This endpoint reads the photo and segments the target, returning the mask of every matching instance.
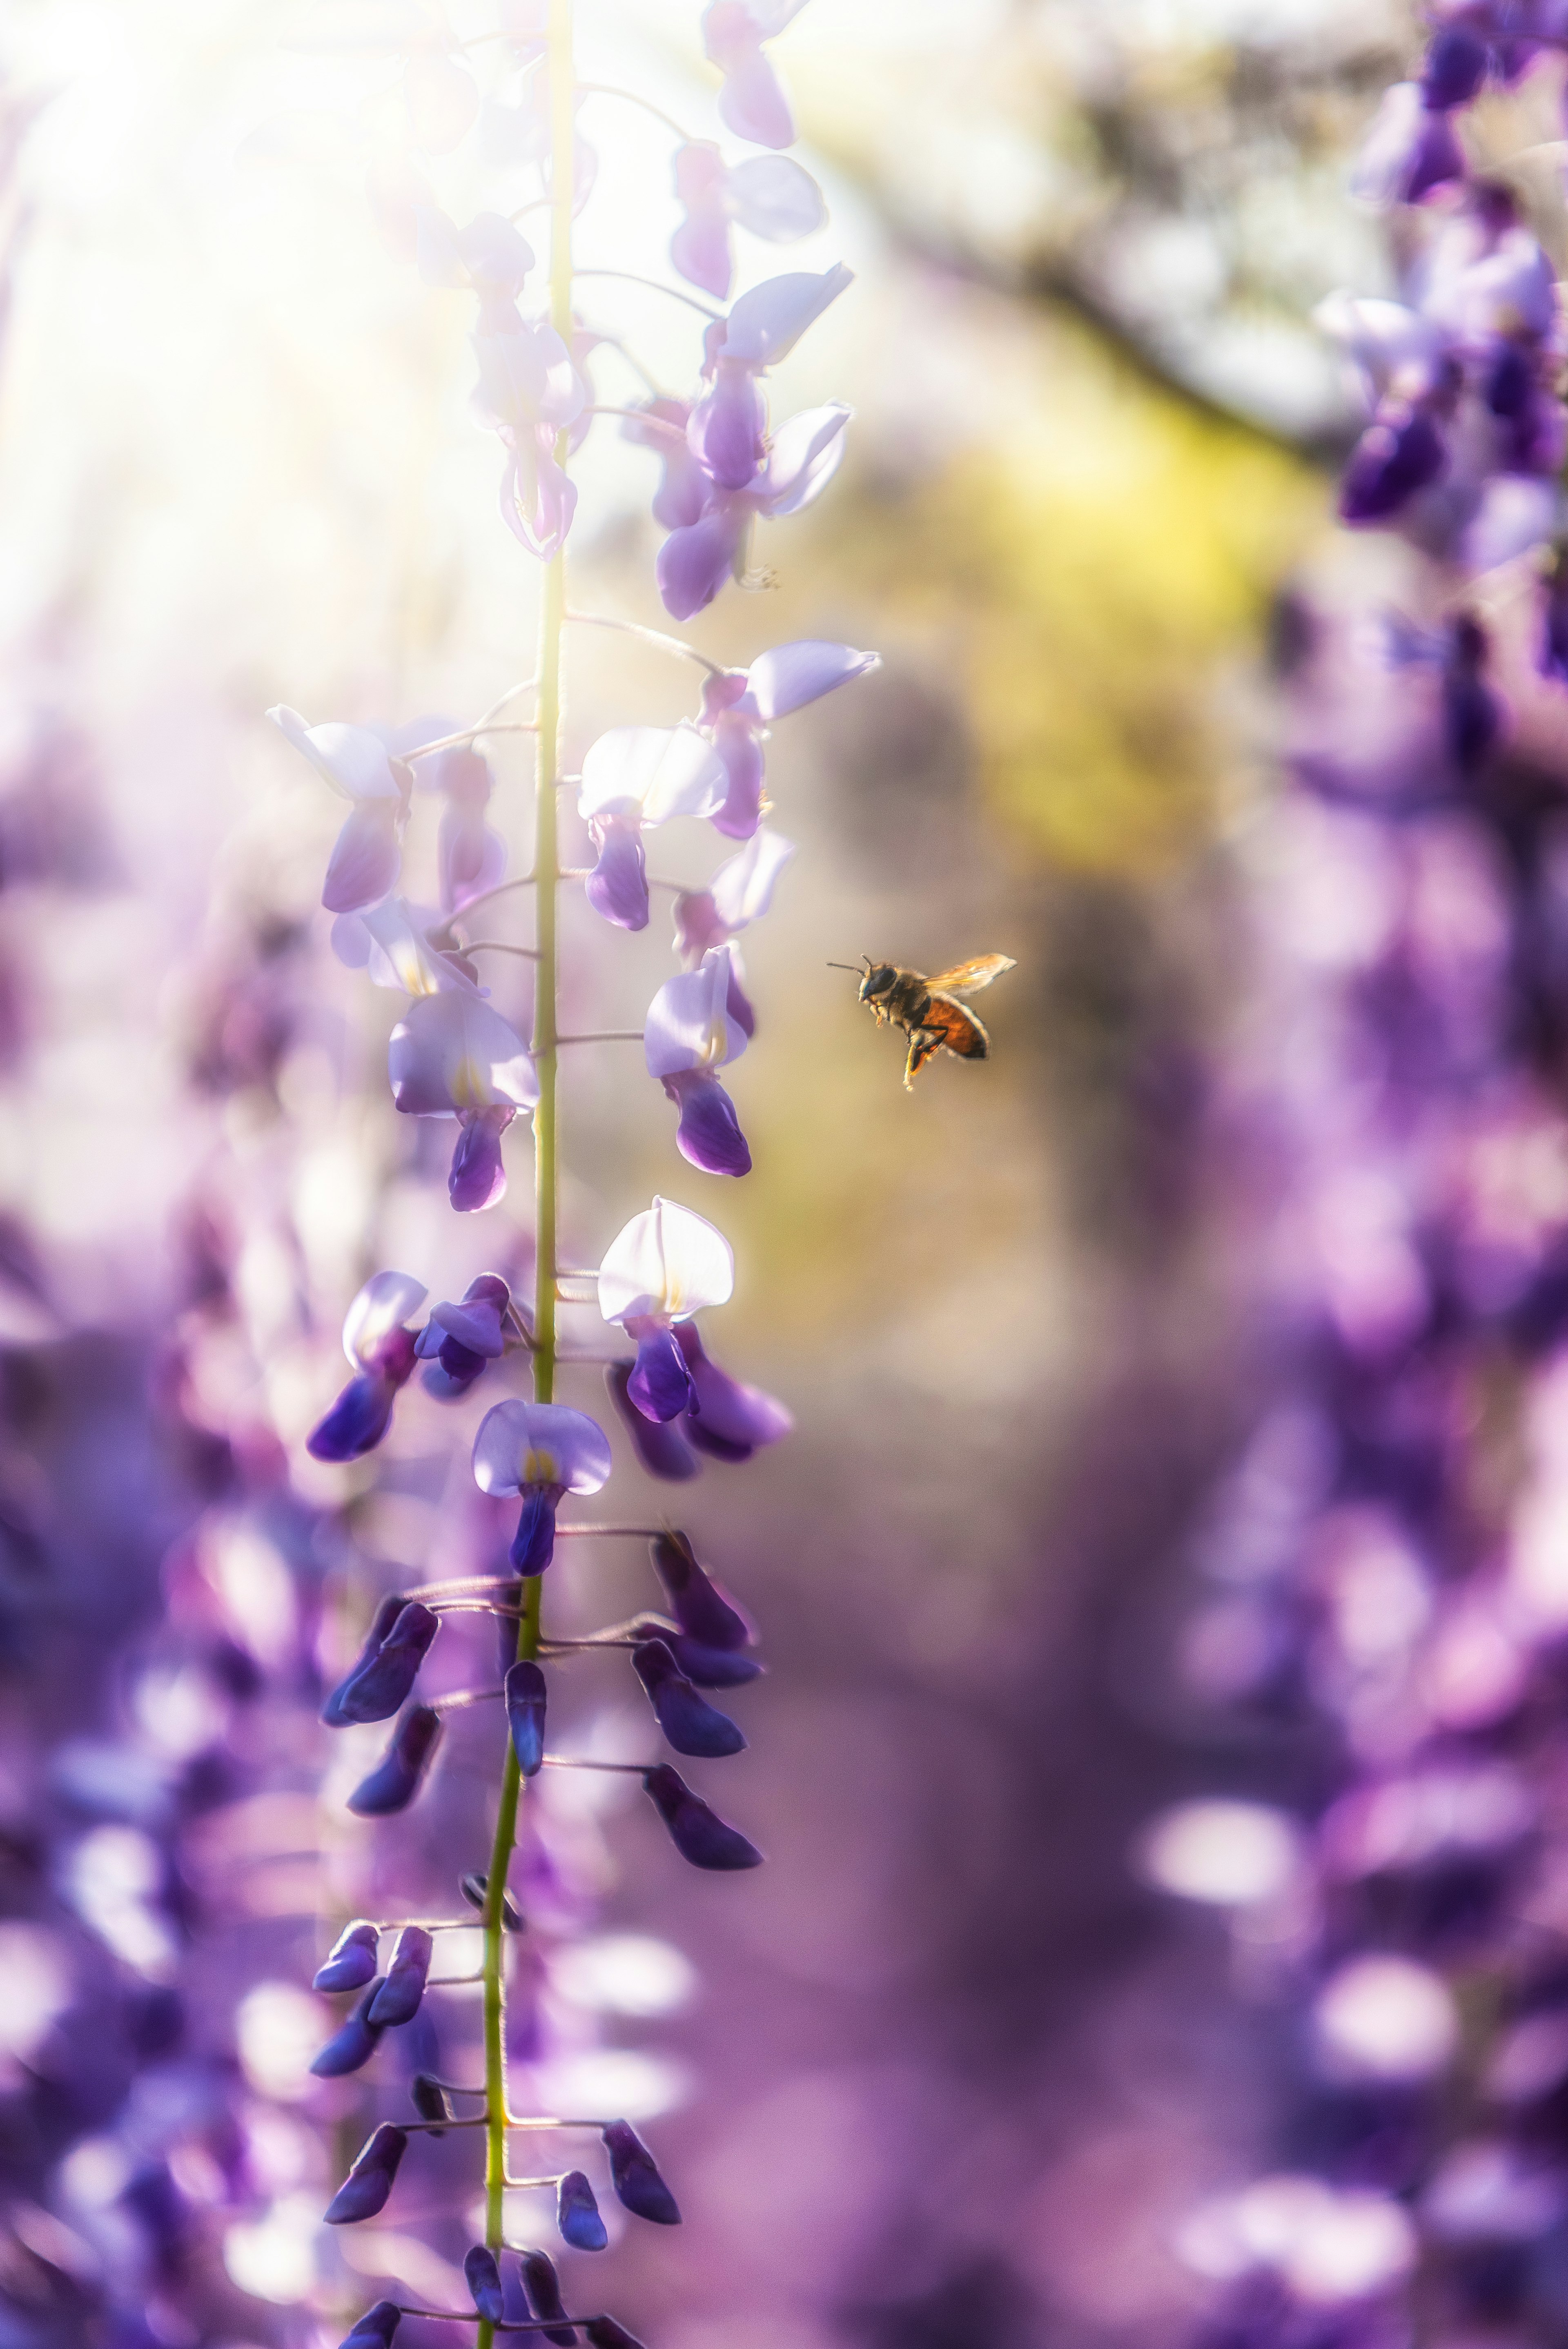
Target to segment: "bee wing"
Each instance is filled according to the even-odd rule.
[[[972,1013],[951,998],[934,993],[921,1019],[917,1036],[934,1038],[928,1050],[921,1054],[922,1061],[941,1046],[960,1058],[984,1059],[988,1056],[989,1040],[985,1030]]]
[[[972,958],[928,978],[925,983],[933,992],[943,991],[953,994],[965,994],[976,991],[1016,967],[1015,959],[1000,954],[993,954]]]

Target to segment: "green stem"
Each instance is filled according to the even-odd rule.
[[[537,968],[532,1048],[541,1092],[534,1113],[536,1233],[533,1374],[536,1401],[552,1401],[556,1359],[558,1147],[557,1141],[557,918],[560,874],[557,812],[562,707],[562,648],[565,607],[564,554],[558,552],[546,567],[542,602],[538,678],[534,858]],[[483,1972],[486,2119],[486,2243],[498,2252],[503,2246],[508,2093],[505,2040],[503,1899],[516,1836],[521,1782],[516,1753],[508,1735],[483,1919]],[[571,0],[551,0],[548,65],[552,131],[551,316],[557,331],[569,342],[572,335],[572,238],[574,102]],[[516,1649],[519,1659],[537,1659],[541,1640],[541,1579],[527,1581]],[[476,2349],[493,2349],[494,2327],[480,2322]],[[566,463],[567,435],[556,439],[556,460]]]

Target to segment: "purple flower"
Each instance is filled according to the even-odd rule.
[[[529,2308],[534,2318],[546,2321],[565,2317],[566,2313],[554,2265],[544,2251],[536,2250],[522,2252],[520,2261],[521,2280]],[[543,2338],[560,2349],[572,2349],[577,2334],[568,2326],[562,2324],[544,2330]]]
[[[714,747],[688,724],[671,729],[617,727],[598,739],[584,756],[578,812],[588,823],[599,862],[584,885],[587,901],[610,923],[633,931],[647,926],[649,904],[641,833],[677,816],[711,816],[722,805],[727,784],[726,771]]]
[[[347,1808],[359,1817],[389,1816],[404,1810],[417,1795],[442,1731],[441,1716],[431,1707],[421,1705],[415,1708],[399,1722],[383,1760],[356,1788],[347,1799]]]
[[[543,1762],[547,1702],[547,1682],[538,1664],[521,1658],[510,1663],[505,1675],[503,1696],[510,1731],[521,1774],[525,1779],[536,1775]]]
[[[364,1455],[380,1442],[389,1427],[396,1395],[413,1372],[417,1341],[405,1325],[428,1294],[424,1285],[399,1272],[387,1271],[374,1276],[356,1296],[345,1319],[342,1343],[355,1376],[306,1439],[306,1448],[314,1458],[340,1463]]]
[[[603,1319],[621,1323],[639,1345],[627,1389],[631,1402],[650,1420],[670,1421],[686,1408],[693,1392],[691,1375],[674,1330],[697,1310],[727,1301],[733,1289],[734,1258],[727,1243],[711,1224],[690,1210],[656,1196],[650,1210],[632,1219],[611,1245],[600,1267],[597,1299]]]
[[[600,1490],[611,1474],[612,1459],[608,1441],[596,1423],[583,1413],[556,1405],[510,1400],[488,1412],[475,1437],[472,1472],[480,1490],[494,1495],[521,1495],[523,1505],[510,1556],[519,1575],[537,1575],[549,1567],[553,1552],[555,1510],[564,1492],[585,1494]]]
[[[340,2349],[389,2349],[400,2320],[401,2312],[397,2304],[385,2300],[376,2304],[359,2318],[340,2345]]]
[[[699,1474],[701,1464],[681,1433],[679,1419],[665,1423],[649,1420],[630,1400],[629,1381],[635,1366],[634,1358],[627,1358],[606,1366],[605,1384],[620,1418],[626,1428],[642,1465],[653,1475],[664,1481],[687,1481]]]
[[[381,1640],[332,1695],[322,1717],[332,1726],[360,1724],[388,1718],[401,1708],[411,1691],[422,1661],[439,1629],[439,1616],[415,1600],[401,1606]]]
[[[1444,740],[1451,761],[1462,777],[1477,773],[1503,730],[1505,706],[1485,680],[1490,651],[1486,633],[1471,614],[1462,612],[1452,616],[1439,632],[1423,631],[1397,615],[1389,617],[1386,640],[1389,667],[1396,668],[1423,666],[1438,670],[1440,686]]]
[[[632,1651],[633,1665],[647,1693],[660,1728],[676,1752],[696,1758],[722,1758],[746,1750],[747,1741],[737,1724],[698,1694],[693,1683],[681,1671],[668,1645],[660,1638],[636,1643]]]
[[[537,1072],[521,1040],[449,957],[430,952],[400,907],[377,909],[366,921],[390,956],[395,945],[399,980],[415,999],[389,1039],[388,1071],[395,1105],[402,1114],[458,1118],[459,1130],[448,1182],[451,1204],[461,1213],[493,1206],[505,1193],[506,1180],[500,1140],[519,1108],[531,1108],[538,1098]]]
[[[463,2264],[464,2277],[480,2317],[492,2325],[505,2321],[505,2302],[498,2263],[493,2251],[484,2245],[474,2245],[466,2253]]]
[[[390,758],[381,739],[368,729],[334,722],[313,727],[290,708],[279,704],[266,714],[336,793],[353,802],[354,812],[346,822],[329,860],[321,902],[327,910],[340,914],[368,905],[386,896],[396,885],[400,866],[400,842],[407,823],[412,781],[407,767]]]
[[[763,1855],[736,1829],[725,1822],[686,1785],[671,1765],[658,1764],[644,1772],[643,1784],[683,1857],[695,1866],[709,1871],[730,1871],[748,1868],[761,1864]]]
[[[688,1680],[698,1688],[738,1687],[747,1685],[762,1675],[765,1669],[759,1659],[745,1651],[708,1646],[682,1633],[665,1619],[653,1614],[634,1618],[629,1628],[629,1637],[640,1640],[655,1638],[662,1640]]]
[[[824,274],[786,273],[741,295],[724,319],[717,320],[705,334],[705,389],[693,409],[686,428],[690,449],[717,491],[738,492],[750,488],[767,462],[766,407],[760,378],[792,350],[798,339],[852,280],[852,274],[841,263]]]
[[[713,818],[716,829],[735,839],[748,840],[756,834],[764,811],[762,744],[767,730],[775,720],[824,696],[837,687],[882,666],[879,655],[833,642],[804,640],[779,647],[758,657],[746,672],[728,672],[705,681],[701,723],[723,759],[730,781],[725,802]]]
[[[497,431],[507,452],[500,491],[500,511],[510,529],[536,555],[548,560],[563,543],[575,508],[576,488],[554,456],[556,434],[576,421],[587,400],[586,389],[567,346],[548,320],[524,320],[513,301],[491,293],[482,297],[473,340],[480,377],[472,399],[477,417]]]
[[[794,1422],[787,1408],[764,1392],[730,1377],[707,1355],[694,1322],[682,1321],[676,1332],[693,1391],[684,1430],[694,1444],[715,1456],[738,1462],[749,1458],[757,1449],[778,1441],[791,1431]]]
[[[614,2120],[603,2128],[601,2136],[609,2154],[614,2191],[624,2206],[634,2214],[655,2223],[668,2225],[680,2224],[681,2215],[676,2199],[660,2174],[649,2150],[626,2120]]]
[[[352,1921],[341,1933],[328,1957],[314,1977],[312,1987],[321,1992],[340,1992],[362,1988],[375,1975],[379,1930],[374,1923],[364,1920]]]
[[[675,1531],[654,1537],[649,1554],[681,1630],[708,1648],[724,1651],[743,1648],[754,1642],[755,1630],[747,1616],[707,1574],[696,1559],[691,1543],[684,1533]]]
[[[572,2248],[585,2251],[597,2251],[607,2248],[608,2237],[589,2180],[582,2171],[574,2170],[566,2173],[558,2180],[557,2223],[562,2238]]]
[[[521,1342],[522,1333],[508,1285],[499,1275],[482,1274],[470,1283],[459,1304],[442,1303],[433,1308],[416,1344],[416,1354],[428,1364],[422,1381],[428,1391],[444,1400],[454,1400],[469,1391],[490,1361],[500,1359],[510,1345]]]
[[[343,1698],[365,1667],[377,1653],[407,1602],[402,1594],[394,1592],[384,1596],[378,1602],[356,1662],[326,1698],[320,1717],[326,1725],[335,1727],[346,1725],[347,1718],[341,1710]]]
[[[409,1925],[400,1930],[387,1977],[378,1989],[367,2016],[374,2028],[382,2029],[407,2023],[418,2012],[422,2000],[434,1947],[432,1936],[424,1928]]]
[[[701,516],[690,525],[672,531],[657,555],[656,576],[665,609],[676,619],[688,620],[712,602],[728,576],[744,574],[751,525],[757,518],[777,519],[805,510],[827,485],[843,458],[843,431],[853,411],[840,402],[793,415],[770,439],[764,466],[748,489],[735,492],[709,489]]]
[[[645,1028],[645,1054],[649,1073],[663,1081],[666,1093],[680,1108],[676,1144],[690,1162],[711,1173],[738,1175],[750,1171],[751,1156],[717,1071],[745,1050],[748,1032],[727,1009],[734,982],[728,947],[710,950],[698,970],[681,973],[662,986],[649,1009]]]
[[[809,173],[789,159],[777,155],[755,156],[737,165],[727,165],[717,146],[707,141],[688,141],[676,150],[673,166],[676,192],[685,215],[671,242],[670,256],[676,272],[722,300],[728,295],[733,272],[730,230],[732,222],[771,243],[791,243],[821,228],[828,218],[820,190]]]
[[[378,2127],[356,2158],[346,2179],[324,2214],[326,2224],[354,2223],[377,2215],[387,2202],[408,2142],[406,2131],[386,2123]]]
[[[480,295],[515,304],[536,259],[533,251],[513,224],[498,213],[480,212],[460,230],[431,202],[416,205],[416,258],[425,284],[444,288],[466,288]]]
[[[799,12],[805,0],[710,0],[703,16],[704,51],[724,78],[717,102],[721,119],[738,137],[775,150],[789,146],[797,136],[789,107],[772,67],[761,50],[763,42],[781,32]]]
[[[792,843],[761,827],[754,832],[744,848],[722,866],[706,890],[676,895],[674,914],[676,950],[685,969],[696,969],[708,951],[729,943],[743,929],[768,911],[777,877],[795,853]],[[749,1038],[755,1031],[755,1012],[743,987],[744,971],[738,948],[731,947],[728,1014]]]
[[[309,2068],[314,2075],[323,2078],[342,2077],[361,2068],[375,2051],[380,2037],[380,2028],[370,2022],[370,2013],[383,1983],[377,1976],[364,1990],[346,2022],[317,2053]]]

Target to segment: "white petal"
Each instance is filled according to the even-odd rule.
[[[748,1039],[727,1010],[731,968],[728,947],[707,951],[698,970],[683,973],[665,982],[654,999],[645,1028],[645,1060],[650,1075],[660,1078],[696,1068],[715,1071],[740,1056]]]
[[[699,1309],[726,1302],[733,1291],[734,1257],[728,1244],[707,1220],[677,1204],[655,1197],[651,1210],[632,1219],[612,1244],[602,1263],[599,1278],[599,1310],[607,1322],[650,1315],[675,1320],[688,1318]]]
[[[350,1305],[343,1328],[343,1346],[350,1364],[358,1370],[381,1339],[407,1321],[419,1308],[428,1294],[426,1287],[408,1275],[388,1269],[376,1275],[362,1288]]]
[[[728,786],[727,771],[711,744],[687,724],[673,729],[634,727],[613,729],[592,745],[583,761],[579,812],[584,818],[612,814],[639,815],[645,823],[657,824],[677,815],[707,816],[722,806]]]
[[[279,704],[266,713],[333,789],[347,799],[397,799],[400,796],[385,746],[370,730],[335,722],[312,727],[294,709]]]

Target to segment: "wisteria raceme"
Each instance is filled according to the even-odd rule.
[[[1568,2069],[1568,1983],[1562,1959],[1561,1698],[1568,1493],[1568,1247],[1562,1203],[1531,1188],[1528,1165],[1568,1147],[1562,1097],[1561,800],[1525,730],[1562,730],[1562,296],[1552,264],[1513,193],[1471,167],[1481,139],[1470,109],[1485,98],[1488,149],[1507,170],[1508,94],[1568,53],[1568,14],[1543,0],[1435,7],[1422,67],[1388,96],[1372,132],[1360,185],[1398,208],[1399,300],[1338,298],[1327,311],[1373,410],[1341,483],[1341,518],[1407,540],[1408,612],[1306,606],[1286,683],[1293,789],[1276,817],[1275,928],[1307,941],[1305,973],[1274,972],[1264,1096],[1295,1164],[1280,1288],[1294,1334],[1269,1410],[1213,1506],[1198,1545],[1202,1587],[1182,1651],[1190,1685],[1296,1730],[1313,1787],[1295,1806],[1220,1795],[1179,1805],[1151,1825],[1142,1859],[1156,1884],[1234,1911],[1240,1949],[1270,1951],[1274,1994],[1298,2004],[1290,2157],[1190,2213],[1179,2244],[1216,2293],[1205,2342],[1493,2342],[1546,2349],[1568,2325],[1561,2115]]]
[[[763,746],[771,725],[875,667],[876,655],[820,638],[776,645],[727,671],[674,637],[636,630],[707,671],[699,703],[681,723],[614,725],[588,741],[574,784],[593,862],[571,872],[562,865],[562,683],[568,620],[619,621],[568,609],[563,581],[576,500],[572,462],[603,411],[660,459],[658,587],[672,616],[687,619],[748,568],[754,526],[809,503],[841,460],[849,409],[833,402],[771,425],[766,378],[851,281],[845,268],[774,275],[731,300],[735,232],[781,243],[819,230],[827,213],[811,176],[785,155],[794,124],[768,49],[800,1],[715,0],[701,19],[725,129],[766,151],[747,156],[670,128],[681,220],[670,254],[678,274],[723,303],[692,356],[691,392],[602,410],[592,376],[604,349],[628,347],[576,314],[573,222],[591,199],[596,160],[578,129],[571,0],[506,0],[490,92],[480,90],[487,40],[411,47],[397,88],[405,152],[377,157],[370,193],[378,225],[429,285],[473,303],[474,414],[502,442],[501,519],[544,567],[537,673],[468,726],[445,717],[308,723],[285,707],[271,713],[286,740],[351,806],[322,889],[338,960],[407,999],[387,1054],[392,1106],[407,1118],[456,1121],[448,1194],[463,1215],[497,1206],[521,1126],[532,1123],[535,1218],[528,1243],[503,1242],[461,1298],[435,1300],[413,1274],[377,1271],[351,1303],[343,1335],[353,1377],[308,1436],[315,1460],[347,1471],[483,1382],[487,1406],[471,1440],[475,1510],[515,1501],[520,1516],[502,1556],[487,1515],[472,1542],[475,1568],[384,1592],[322,1715],[335,1732],[391,1721],[390,1743],[346,1797],[348,1811],[406,1834],[424,1801],[443,1806],[457,1914],[347,1920],[315,1976],[317,1992],[353,2001],[313,2060],[317,2077],[389,2083],[387,2050],[439,2044],[443,1935],[480,1917],[483,2079],[464,2086],[414,2055],[412,2110],[378,2118],[325,2213],[335,2228],[396,2210],[401,2165],[422,2160],[414,2139],[473,2130],[483,2144],[483,2230],[461,2265],[469,2306],[434,2311],[490,2345],[499,2329],[634,2349],[633,2336],[573,2275],[564,2292],[549,2254],[510,2233],[513,2194],[551,2194],[558,2236],[573,2254],[608,2247],[599,2171],[572,2164],[573,2132],[584,2131],[623,2209],[660,2227],[682,2216],[653,2153],[625,2117],[577,2122],[515,2110],[505,2015],[513,1954],[566,1896],[546,1832],[553,1772],[580,1765],[638,1780],[682,1858],[708,1872],[748,1870],[762,1855],[662,1757],[664,1748],[707,1764],[744,1750],[745,1731],[704,1692],[744,1688],[761,1670],[751,1621],[707,1571],[686,1531],[642,1528],[669,1609],[561,1641],[542,1619],[542,1577],[595,1556],[595,1517],[576,1511],[614,1478],[616,1445],[590,1413],[557,1402],[560,1312],[591,1301],[635,1351],[605,1363],[622,1436],[654,1475],[684,1483],[708,1459],[738,1465],[789,1431],[786,1409],[710,1359],[693,1317],[725,1304],[736,1285],[734,1253],[707,1217],[671,1198],[632,1215],[592,1272],[571,1270],[560,1236],[558,1064],[562,1049],[634,1037],[562,1036],[558,1019],[559,891],[581,885],[603,954],[651,919],[646,834],[667,824],[705,821],[730,851],[717,871],[675,888],[675,967],[642,1021],[645,1071],[675,1105],[677,1151],[705,1173],[745,1176],[752,1156],[723,1079],[757,1031],[736,939],[765,914],[792,847],[769,828]],[[647,1759],[633,1763],[556,1750],[553,1676],[583,1655],[619,1650],[646,1700]],[[434,182],[438,163],[474,137],[488,155],[537,172],[546,255],[499,211],[453,212]],[[516,875],[494,810],[490,735],[531,733],[537,751],[531,854]],[[456,1717],[496,1723],[491,1805],[458,1811],[442,1761]],[[502,1686],[449,1687],[464,1616],[480,1614],[500,1630]],[[534,993],[527,1039],[490,991],[497,952],[530,966]],[[438,906],[397,894],[433,801]],[[388,2343],[411,2303],[382,2299],[352,2322],[344,2349]],[[490,934],[514,891],[534,916],[529,945]],[[519,2176],[519,2148],[543,2145],[546,2165]],[[515,1296],[517,1263],[532,1257],[531,1302]],[[640,1530],[603,1521],[599,1540]]]

